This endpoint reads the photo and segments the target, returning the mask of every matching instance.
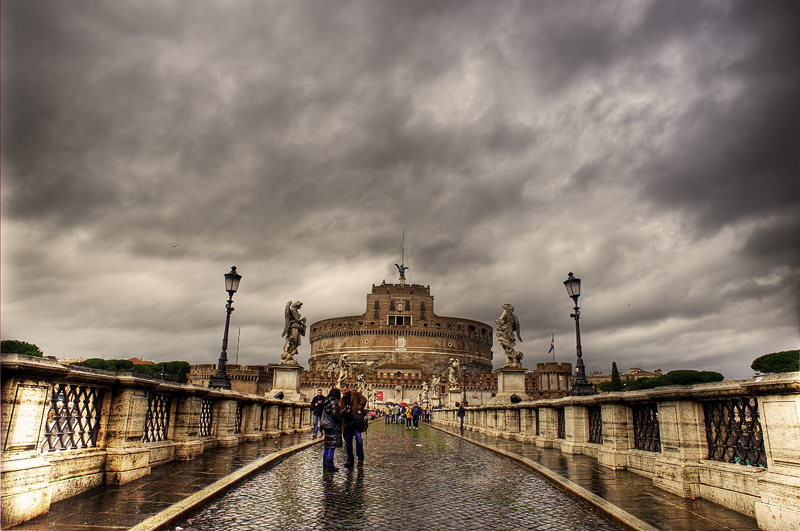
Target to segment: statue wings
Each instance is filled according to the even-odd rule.
[[[285,337],[289,330],[291,321],[292,321],[291,308],[293,301],[290,300],[286,305],[285,310],[285,326],[283,332],[281,337]]]
[[[520,326],[519,321],[516,315],[512,312],[511,311],[510,315],[512,319],[512,336],[514,331],[516,334],[520,342],[523,342],[520,332]]]

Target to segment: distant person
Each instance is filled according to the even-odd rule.
[[[392,410],[393,410],[391,406],[387,404],[384,409],[385,423],[386,424],[390,424],[392,421]]]
[[[457,415],[460,419],[460,429],[463,433],[464,428],[464,424],[465,410],[463,404],[457,402],[456,405],[458,409],[457,414]]]
[[[412,427],[412,408],[406,406],[403,416],[405,419],[406,429],[411,429]]]
[[[356,390],[351,391],[348,384],[344,383],[342,387],[342,394],[339,405],[344,427],[344,438],[347,455],[347,460],[344,467],[351,468],[354,466],[354,458],[357,457],[359,467],[363,466],[364,457],[363,444],[361,433],[363,423],[366,422],[365,411],[367,399]],[[354,439],[355,441],[355,456],[353,449]]]
[[[419,429],[419,419],[422,414],[422,410],[416,401],[411,410],[412,419],[413,421],[414,429]]]
[[[402,408],[399,404],[395,404],[393,408],[393,422],[395,423],[399,423],[400,421],[400,416],[402,412]]]
[[[311,407],[313,414],[313,437],[315,438],[318,432],[319,423],[321,418],[324,406],[325,397],[323,395],[322,389],[317,389],[316,396],[315,395],[311,402]]]
[[[323,450],[323,471],[334,472],[339,470],[334,463],[335,448],[342,448],[342,418],[340,414],[339,403],[341,396],[340,390],[333,387],[324,401],[321,423],[324,437]]]

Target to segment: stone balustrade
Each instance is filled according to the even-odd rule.
[[[151,467],[176,459],[193,459],[209,448],[234,445],[311,429],[309,404],[152,379],[129,373],[118,373],[63,366],[50,359],[13,354],[2,354],[2,523],[11,526],[47,512],[51,503],[102,485],[124,484],[150,473]]]
[[[655,486],[682,497],[701,497],[757,519],[760,528],[770,530],[800,529],[800,372],[759,377],[752,380],[729,380],[717,383],[666,387],[641,391],[606,393],[585,397],[570,397],[466,408],[464,429],[560,450],[564,454],[582,454],[594,457],[603,465],[613,469],[625,469],[651,478]],[[434,410],[433,422],[458,427],[460,422],[455,408]]]

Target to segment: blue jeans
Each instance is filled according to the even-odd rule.
[[[320,419],[321,419],[321,415],[318,415],[314,414],[313,417],[313,434],[316,435],[318,431],[318,427]]]
[[[323,470],[330,470],[335,468],[334,462],[335,448],[327,448],[323,450]]]
[[[460,416],[460,428],[463,432],[464,426],[464,416]]]
[[[351,463],[354,462],[353,441],[355,439],[356,452],[355,453],[359,460],[363,461],[364,457],[362,435],[352,424],[344,426],[344,436],[347,455],[347,461]]]

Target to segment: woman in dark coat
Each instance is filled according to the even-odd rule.
[[[324,426],[323,467],[323,471],[338,471],[334,464],[334,457],[335,449],[343,447],[342,436],[343,423],[339,408],[339,401],[341,397],[340,389],[332,388],[324,402],[323,414],[333,425],[332,429],[330,425]]]

